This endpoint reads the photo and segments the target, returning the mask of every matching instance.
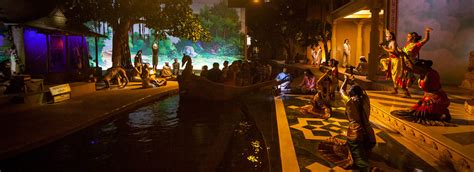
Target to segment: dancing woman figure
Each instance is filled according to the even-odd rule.
[[[415,77],[413,73],[413,68],[414,64],[418,61],[421,48],[424,45],[429,41],[430,37],[430,32],[433,30],[430,28],[426,28],[425,31],[425,36],[424,40],[418,33],[414,32],[409,33],[407,36],[407,43],[403,49],[401,54],[403,58],[404,62],[403,66],[405,66],[403,70],[402,77],[401,78],[397,80],[397,83],[405,87],[409,87],[414,83],[415,79]]]

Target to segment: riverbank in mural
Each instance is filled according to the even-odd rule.
[[[214,4],[205,5],[197,11],[195,11],[200,19],[203,26],[208,29],[212,36],[211,41],[207,42],[199,41],[195,42],[175,37],[169,36],[165,39],[157,40],[153,30],[146,28],[146,26],[138,24],[134,25],[130,32],[129,37],[130,56],[132,63],[137,52],[142,49],[142,56],[144,63],[152,63],[152,45],[156,42],[159,46],[158,54],[159,58],[158,68],[162,68],[165,62],[173,63],[176,57],[180,62],[183,54],[190,55],[193,59],[193,65],[195,69],[199,69],[204,65],[212,66],[212,63],[217,62],[221,64],[225,61],[231,61],[243,59],[243,55],[244,35],[240,33],[241,28],[238,12],[234,9],[228,8],[224,1]],[[102,69],[106,69],[112,67],[112,30],[105,24],[98,24],[103,26],[96,27],[96,31],[108,36],[105,38],[101,38],[98,43],[99,57],[98,61],[99,65]],[[95,53],[94,37],[88,40],[91,54]],[[95,66],[95,60],[90,60],[91,66]]]

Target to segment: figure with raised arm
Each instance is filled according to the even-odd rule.
[[[347,141],[353,161],[353,167],[361,171],[369,171],[369,154],[372,149],[376,144],[375,135],[372,127],[369,120],[370,114],[370,103],[369,98],[365,91],[358,85],[352,85],[347,94],[346,89],[348,83],[349,77],[345,74],[345,78],[340,90],[341,96],[346,108],[345,113],[348,119],[349,123],[347,134]]]
[[[324,119],[327,119],[331,117],[332,109],[331,110],[332,105],[332,101],[330,97],[330,87],[332,86],[332,82],[329,74],[330,74],[331,71],[327,71],[324,75],[320,77],[316,83],[317,87],[317,92],[313,97],[311,100],[311,105],[307,105],[303,106],[299,109],[302,114],[312,115],[310,116],[320,118]]]
[[[404,67],[405,65],[402,75],[401,79],[397,80],[398,84],[401,85],[405,87],[409,87],[414,83],[415,79],[413,72],[413,67],[415,63],[419,60],[419,53],[421,49],[421,47],[427,43],[429,41],[430,37],[430,32],[433,30],[429,27],[425,29],[425,38],[422,39],[422,36],[415,32],[412,32],[407,35],[407,43],[403,49],[401,54],[403,55]],[[410,97],[409,93],[406,97]]]

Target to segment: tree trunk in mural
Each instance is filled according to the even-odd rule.
[[[131,65],[130,54],[129,46],[128,44],[129,40],[128,33],[131,23],[129,20],[122,20],[119,24],[115,25],[117,27],[114,27],[112,51],[112,63],[113,67],[124,66],[122,67],[127,67],[128,61],[130,61],[129,65],[130,63]]]

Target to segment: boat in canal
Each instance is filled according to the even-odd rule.
[[[259,89],[267,86],[276,85],[277,82],[273,80],[266,81],[246,86],[237,86],[214,82],[202,77],[194,75],[192,72],[192,59],[188,56],[183,56],[182,63],[185,68],[182,74],[178,78],[179,87],[180,93],[181,98],[188,99],[186,98],[193,99],[204,100],[223,101],[235,99],[239,97],[250,93]]]

